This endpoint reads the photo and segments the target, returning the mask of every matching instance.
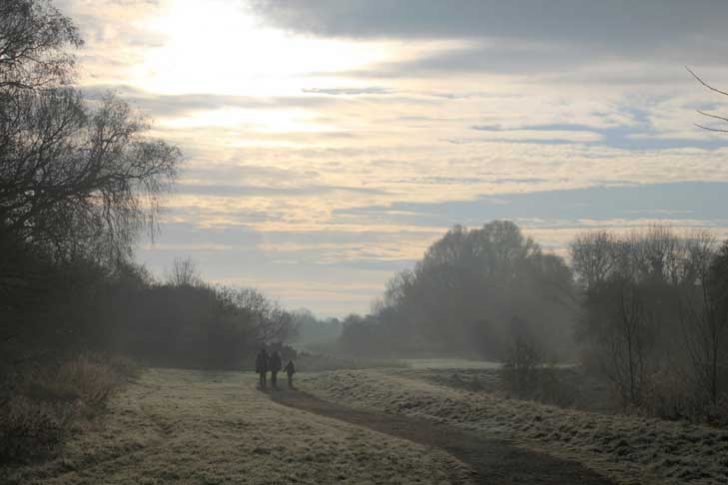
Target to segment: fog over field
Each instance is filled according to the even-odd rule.
[[[456,484],[720,484],[728,482],[728,169],[728,4],[706,0],[502,2],[482,0],[0,0],[0,483],[119,484],[451,483]]]

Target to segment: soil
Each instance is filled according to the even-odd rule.
[[[281,390],[270,393],[272,400],[280,404],[342,421],[424,445],[442,449],[473,469],[475,483],[494,485],[530,484],[549,485],[614,485],[611,481],[577,462],[559,459],[546,454],[520,449],[507,441],[490,439],[483,435],[459,429],[453,426],[409,417],[355,409],[323,400],[305,392],[293,390]]]

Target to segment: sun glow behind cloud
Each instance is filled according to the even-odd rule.
[[[150,49],[141,65],[136,68],[133,77],[136,85],[146,90],[164,94],[176,94],[206,92],[243,96],[262,96],[300,94],[303,80],[310,77],[310,73],[347,71],[361,69],[374,63],[395,59],[406,49],[392,42],[359,42],[325,39],[296,35],[264,26],[243,7],[236,3],[216,0],[179,0],[166,2],[159,16],[141,21],[139,26],[166,38],[163,46]]]

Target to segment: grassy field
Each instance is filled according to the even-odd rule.
[[[472,470],[440,449],[399,438],[338,419],[333,419],[272,402],[269,395],[255,389],[256,377],[250,373],[225,372],[221,373],[158,369],[150,370],[110,401],[109,412],[92,421],[79,424],[65,445],[47,462],[0,469],[0,484],[138,484],[181,483],[185,484],[368,483],[473,483]],[[497,393],[452,386],[452,379],[442,377],[452,368],[429,364],[405,368],[348,370],[300,374],[299,389],[334,403],[448,424],[474,432],[488,440],[504,440],[526,450],[541,452],[560,459],[576,461],[620,484],[728,484],[728,432],[701,426],[636,417],[563,409],[538,403],[506,399]],[[464,377],[482,370],[455,368]]]
[[[17,484],[138,484],[181,483],[185,484],[268,483],[469,483],[469,470],[449,455],[439,451],[362,428],[271,403],[268,395],[255,389],[255,377],[248,373],[209,373],[175,370],[149,370],[140,380],[112,400],[109,414],[75,432],[56,457],[45,463],[0,470],[0,483]]]
[[[392,370],[336,371],[303,377],[301,387],[322,398],[352,406],[423,418],[467,428],[497,439],[507,439],[521,447],[580,462],[619,483],[628,484],[728,484],[728,432],[703,426],[630,416],[623,416],[565,409],[527,401],[510,400],[488,392],[475,392],[433,382],[431,371],[391,369]]]

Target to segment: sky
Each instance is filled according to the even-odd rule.
[[[728,237],[728,134],[706,131],[695,124],[721,128],[720,122],[698,114],[698,110],[728,116],[728,99],[701,86],[686,69],[687,65],[712,86],[728,90],[728,2],[717,0],[601,0],[499,1],[483,0],[61,0],[54,3],[77,23],[87,44],[79,51],[79,83],[90,98],[112,91],[150,118],[150,135],[178,144],[185,157],[175,189],[165,199],[158,237],[140,240],[136,257],[161,278],[177,258],[192,258],[207,281],[228,285],[257,287],[289,308],[307,308],[324,317],[367,312],[394,272],[412,267],[430,245],[456,223],[476,228],[494,219],[511,219],[550,252],[565,255],[570,240],[579,232],[597,229],[625,231],[661,221],[682,232],[707,227],[719,237]]]

